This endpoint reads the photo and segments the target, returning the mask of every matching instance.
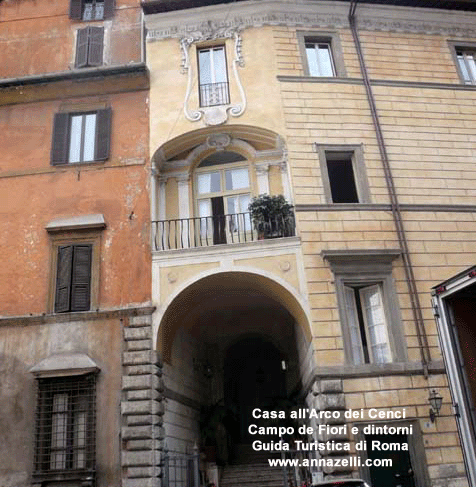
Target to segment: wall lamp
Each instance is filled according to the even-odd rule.
[[[433,389],[430,393],[429,396],[428,400],[430,404],[430,408],[429,413],[431,422],[434,423],[436,419],[437,416],[439,416],[439,412],[441,408],[443,399],[441,395],[439,395],[437,391]]]

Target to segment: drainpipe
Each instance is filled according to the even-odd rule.
[[[416,328],[422,363],[426,379],[428,376],[428,364],[431,360],[429,345],[426,333],[412,264],[402,220],[401,210],[398,200],[382,130],[371,85],[369,79],[367,70],[357,29],[355,13],[358,0],[351,0],[348,19],[359,61],[361,71],[369,105],[383,167],[387,187],[389,195],[392,214],[402,255],[403,265],[411,303],[412,312]]]

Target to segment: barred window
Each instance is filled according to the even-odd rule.
[[[35,478],[40,480],[55,477],[93,481],[95,469],[95,374],[88,375],[48,378],[38,378],[38,397],[36,419]]]

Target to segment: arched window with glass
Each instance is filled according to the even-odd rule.
[[[251,230],[251,223],[248,211],[248,207],[252,191],[248,160],[240,153],[229,151],[218,151],[208,156],[200,162],[195,171],[195,191],[196,213],[199,218],[200,236],[207,244],[211,243],[215,244],[247,241],[247,235]]]

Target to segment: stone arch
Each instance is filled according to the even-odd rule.
[[[275,156],[284,155],[284,145],[283,140],[276,132],[256,126],[236,125],[229,125],[217,127],[208,127],[185,133],[166,142],[156,150],[152,158],[152,165],[159,174],[169,166],[177,165],[184,168],[192,163],[203,150],[221,150],[231,143],[243,151],[249,156],[255,156],[260,153],[275,152]]]
[[[172,346],[177,329],[184,324],[191,325],[196,317],[203,309],[204,297],[210,296],[210,307],[226,290],[232,297],[248,295],[258,294],[284,308],[292,317],[307,342],[312,346],[312,336],[310,310],[308,303],[303,298],[293,287],[284,280],[266,271],[244,267],[235,267],[229,270],[212,270],[206,271],[185,282],[172,293],[156,312],[153,335],[154,339],[154,346],[162,357],[164,361],[170,363]],[[213,295],[214,290],[218,291],[218,295]]]

